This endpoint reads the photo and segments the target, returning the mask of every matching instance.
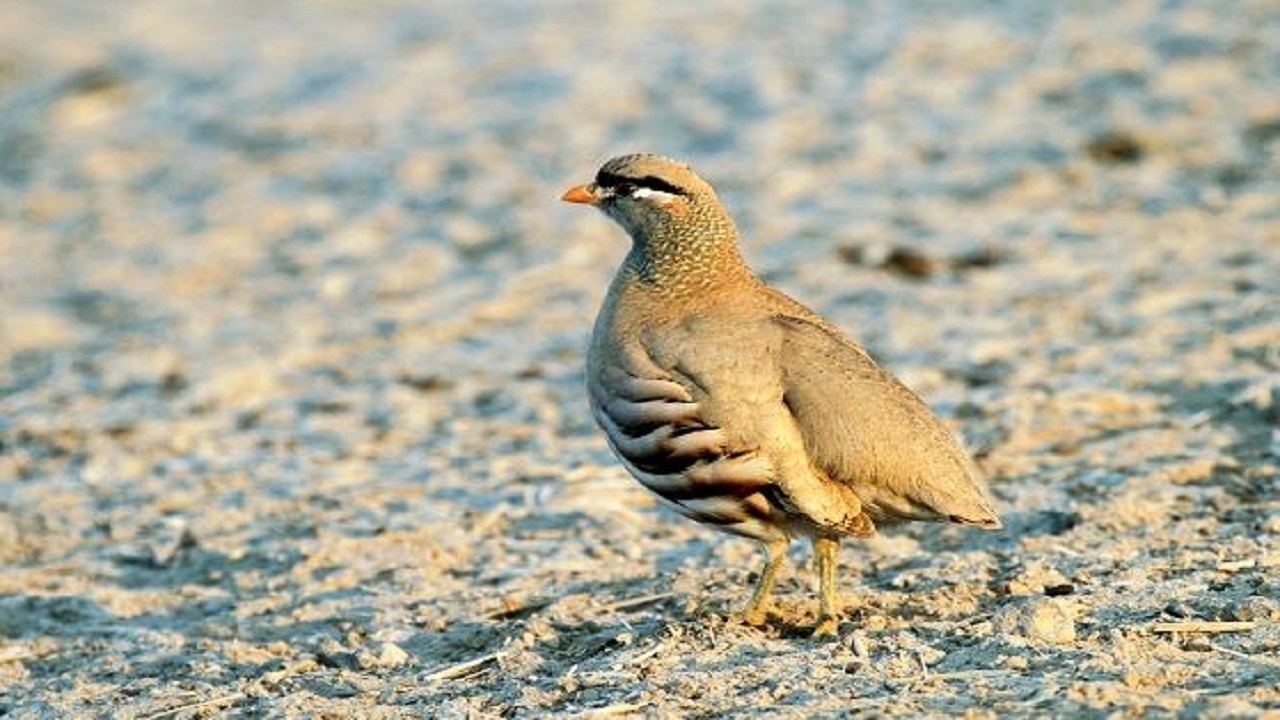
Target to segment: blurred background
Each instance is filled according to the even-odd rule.
[[[0,558],[0,699],[13,711],[93,714],[122,684],[135,688],[132,712],[161,712],[220,688],[244,693],[215,706],[278,712],[347,712],[425,670],[507,649],[501,674],[447,687],[424,683],[373,703],[483,711],[679,710],[689,687],[737,687],[758,657],[787,653],[808,672],[756,680],[813,691],[783,704],[814,712],[836,678],[858,697],[884,697],[880,680],[845,670],[848,658],[772,636],[739,638],[727,666],[695,676],[612,676],[597,696],[554,680],[629,626],[670,640],[735,598],[755,560],[752,548],[658,513],[611,459],[584,406],[581,364],[595,309],[628,241],[602,217],[555,200],[613,155],[645,150],[684,158],[717,187],[738,219],[748,260],[768,279],[840,323],[945,414],[983,457],[1011,526],[1001,539],[914,529],[874,550],[846,549],[845,589],[885,611],[890,634],[922,578],[982,576],[973,603],[1010,637],[1030,634],[1049,670],[966,700],[940,691],[896,711],[990,707],[1079,682],[1078,708],[1142,707],[1143,698],[1107,686],[1153,656],[1188,668],[1183,680],[1152,680],[1187,711],[1213,709],[1193,689],[1205,676],[1246,678],[1217,694],[1269,708],[1280,700],[1240,690],[1269,670],[1220,652],[1209,662],[1147,644],[1118,659],[1102,639],[1175,606],[1185,616],[1275,618],[1280,510],[1276,476],[1280,321],[1280,13],[1274,2],[932,2],[696,3],[6,0],[0,8]],[[987,633],[976,656],[950,631],[884,639],[882,665],[928,647],[943,672],[991,666],[1028,646]],[[1038,607],[1006,602],[1009,587],[1089,586],[1095,590],[1060,612],[1072,633],[1035,637]],[[676,588],[679,602],[604,621],[597,604]],[[971,613],[941,590],[911,612],[952,622]],[[319,683],[305,692],[259,681],[281,667]],[[674,659],[691,650],[680,640],[616,650]],[[544,627],[586,618],[591,630],[549,640]],[[1231,652],[1270,652],[1275,635],[1246,636]],[[702,709],[749,713],[752,700],[727,696]],[[1134,556],[1184,574],[1119,568]],[[1245,558],[1254,564],[1229,577],[1214,568]],[[1084,656],[1097,677],[1071,674]],[[790,592],[808,599],[804,573]]]

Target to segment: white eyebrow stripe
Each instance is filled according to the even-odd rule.
[[[674,200],[676,196],[674,194],[645,187],[638,187],[631,193],[631,197],[637,199],[652,199],[661,204],[665,204]]]

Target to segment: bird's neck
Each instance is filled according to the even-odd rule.
[[[723,288],[738,286],[755,278],[742,258],[737,246],[737,231],[731,219],[723,213],[709,213],[705,216],[676,218],[660,226],[646,228],[644,233],[633,233],[633,245],[625,263],[626,270],[644,284],[668,297],[683,295],[700,295]]]

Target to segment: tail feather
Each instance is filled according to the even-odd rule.
[[[952,508],[946,515],[947,520],[953,523],[988,530],[998,530],[1002,528],[1003,524],[990,500],[983,494],[966,497],[962,508]]]

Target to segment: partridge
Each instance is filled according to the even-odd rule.
[[[830,322],[754,276],[739,253],[735,224],[710,185],[682,163],[654,154],[632,154],[608,160],[590,183],[568,189],[561,200],[598,207],[631,235],[632,247],[613,280],[595,323],[587,360],[589,405],[613,452],[632,475],[666,505],[688,518],[761,543],[766,562],[741,619],[754,626],[766,622],[772,589],[792,538],[804,537],[813,542],[821,604],[814,634],[831,635],[838,629],[835,571],[841,537],[871,537],[878,528],[909,521],[943,521],[993,530],[1002,527],[978,468],[954,437],[921,400]]]

